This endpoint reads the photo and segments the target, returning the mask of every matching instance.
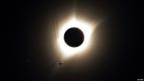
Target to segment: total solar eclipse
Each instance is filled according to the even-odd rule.
[[[93,31],[94,31],[96,26],[95,25],[90,23],[87,21],[76,18],[75,14],[74,16],[73,14],[72,17],[71,17],[63,23],[61,23],[60,27],[59,25],[58,33],[56,33],[56,38],[57,36],[56,43],[57,41],[56,46],[57,46],[59,51],[58,54],[59,54],[59,52],[62,54],[61,58],[65,60],[76,55],[85,54],[88,52],[91,47],[90,45],[91,45],[92,40],[91,35],[92,37]]]
[[[74,27],[72,27],[70,28],[66,31],[64,35],[64,39],[66,43],[67,44],[72,47],[77,47],[81,45],[83,43],[84,39],[84,35],[82,31],[78,28]]]

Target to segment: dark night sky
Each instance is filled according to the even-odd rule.
[[[136,79],[144,77],[144,73],[142,64],[143,62],[143,56],[140,50],[141,50],[140,40],[143,38],[138,35],[141,29],[137,29],[134,20],[134,1],[122,1],[117,0],[109,1],[100,0],[96,1],[92,0],[79,0],[63,1],[59,0],[55,1],[45,0],[37,0],[21,1],[21,0],[16,2],[16,7],[17,11],[16,18],[18,18],[16,32],[15,29],[11,29],[5,33],[4,38],[8,40],[12,40],[12,50],[5,53],[9,53],[18,59],[13,62],[10,60],[5,61],[4,64],[7,68],[4,72],[4,76],[8,77],[3,81],[7,80],[12,80],[12,79],[20,81],[136,81]],[[102,18],[106,19],[100,25],[99,32],[101,40],[105,45],[100,48],[100,54],[105,55],[99,63],[97,63],[96,52],[94,51],[91,57],[91,63],[87,62],[83,65],[87,65],[87,67],[78,67],[75,71],[75,67],[72,68],[74,64],[71,63],[66,67],[62,69],[54,76],[51,75],[52,70],[54,67],[52,66],[55,62],[56,59],[54,55],[52,55],[53,51],[51,51],[51,47],[49,45],[48,53],[47,62],[43,61],[43,57],[44,55],[43,51],[39,47],[39,37],[41,37],[40,32],[44,29],[43,24],[44,18],[47,18],[48,23],[58,22],[58,19],[69,15],[75,7],[77,15],[83,15],[88,16],[89,19],[94,20],[99,20]],[[52,31],[52,27],[47,27],[50,29],[47,31]],[[48,36],[49,41],[53,41]],[[10,33],[14,30],[14,34]],[[6,38],[7,35],[10,38]],[[7,49],[7,46],[3,47]],[[136,43],[135,41],[140,41]],[[7,65],[6,63],[11,64]],[[12,57],[10,56],[8,59]],[[81,63],[76,63],[79,64]]]

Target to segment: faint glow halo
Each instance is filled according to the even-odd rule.
[[[57,43],[58,47],[58,48],[62,54],[62,55],[64,58],[68,58],[75,55],[80,54],[82,54],[86,52],[89,47],[89,46],[91,42],[92,32],[93,34],[94,29],[93,25],[91,25],[88,23],[84,21],[76,19],[76,18],[74,15],[71,19],[64,23],[63,24],[58,31]],[[74,27],[78,28],[83,32],[84,36],[84,40],[82,44],[80,46],[76,47],[72,47],[66,44],[64,40],[64,35],[66,31],[70,28],[72,27]]]

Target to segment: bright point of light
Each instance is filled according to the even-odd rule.
[[[88,23],[81,20],[79,20],[74,17],[72,17],[72,18],[63,24],[58,31],[57,44],[59,49],[62,54],[63,57],[66,58],[79,54],[84,54],[86,52],[88,48],[90,48],[89,46],[91,42],[92,32],[93,34],[94,28],[94,27]],[[65,40],[64,39],[64,35],[66,31],[70,28],[72,27],[76,27],[78,28],[83,32],[84,36],[84,40],[82,44],[80,46],[76,47],[72,47],[66,44]]]

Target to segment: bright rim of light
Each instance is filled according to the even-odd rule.
[[[79,20],[74,17],[72,17],[69,21],[63,24],[60,28],[58,32],[58,37],[57,42],[59,49],[61,52],[63,57],[66,58],[79,54],[83,54],[84,53],[87,51],[89,44],[90,46],[91,41],[90,41],[92,36],[91,36],[93,31],[93,27],[89,24],[83,21]],[[82,44],[80,46],[76,47],[72,47],[66,44],[64,40],[64,35],[66,31],[70,28],[73,28],[71,27],[75,27],[80,29],[84,34],[84,40]]]

